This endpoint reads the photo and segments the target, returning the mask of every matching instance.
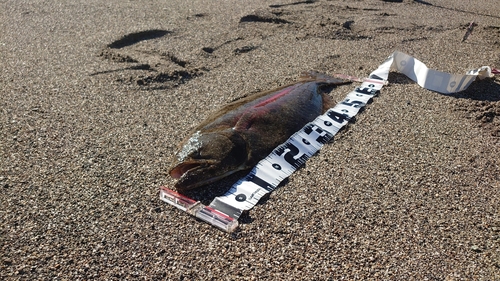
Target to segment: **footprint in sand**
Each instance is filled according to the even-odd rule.
[[[93,75],[104,74],[132,70],[143,71],[138,75],[131,76],[127,79],[122,77],[116,79],[116,81],[136,84],[142,88],[151,89],[162,89],[175,87],[203,74],[203,70],[196,68],[189,68],[190,63],[169,52],[162,52],[157,50],[149,51],[142,51],[132,46],[136,44],[145,41],[158,39],[174,33],[167,30],[153,29],[127,34],[109,44],[101,52],[99,56],[106,60],[116,63],[132,64],[132,65],[118,69],[101,71],[90,74]],[[159,66],[162,66],[161,70]]]

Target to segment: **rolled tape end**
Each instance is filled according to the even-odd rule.
[[[493,78],[494,76],[493,72],[492,71],[491,67],[487,66],[484,66],[480,68],[478,72],[478,76],[477,77],[481,80],[485,79],[486,78]]]

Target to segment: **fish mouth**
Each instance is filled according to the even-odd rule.
[[[169,173],[172,178],[177,179],[177,181],[175,184],[176,189],[180,191],[189,190],[193,189],[206,184],[212,181],[214,175],[212,170],[217,166],[218,161],[214,160],[209,160],[205,159],[201,161],[186,161],[177,165],[172,168]]]
[[[179,179],[187,173],[192,170],[194,170],[198,168],[203,164],[199,163],[181,163],[183,164],[178,165],[175,167],[170,171],[170,175],[172,178]]]
[[[215,160],[206,160],[204,161],[191,161],[180,163],[172,168],[169,173],[172,178],[176,179],[175,188],[179,191],[185,191],[194,189],[214,182],[243,169],[243,165],[234,169],[223,172],[216,163],[220,163]]]
[[[169,173],[171,177],[176,179],[180,179],[184,177],[188,174],[195,171],[207,166],[207,163],[201,162],[185,162],[177,165],[171,169]]]

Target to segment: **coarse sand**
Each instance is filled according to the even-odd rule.
[[[365,77],[397,49],[425,62],[429,68],[459,74],[484,65],[500,67],[500,6],[496,0],[461,1],[447,0],[386,0],[252,1],[230,0],[53,1],[3,0],[0,9],[0,280],[411,280],[500,280],[500,77],[474,82],[467,91],[447,96],[424,89],[400,73],[390,72],[389,83],[359,116],[266,199],[240,219],[240,228],[233,234],[224,233],[162,202],[158,196],[159,186],[172,187],[174,182],[167,172],[179,142],[212,111],[239,97],[295,81],[301,72],[309,70]],[[338,102],[358,84],[335,87],[329,94]],[[470,37],[461,42],[470,21],[478,23]],[[225,182],[221,186],[227,190],[232,183]]]

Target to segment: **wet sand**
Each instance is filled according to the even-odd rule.
[[[301,72],[309,70],[365,77],[396,50],[410,54],[434,69],[459,74],[484,65],[500,67],[500,6],[494,0],[468,1],[286,1],[200,1],[91,1],[61,3],[57,1],[1,1],[0,5],[0,203],[0,278],[7,280],[137,280],[500,280],[500,78],[474,82],[467,91],[448,96],[426,90],[397,72],[390,73],[389,83],[359,116],[269,197],[240,220],[240,229],[232,234],[224,233],[158,200],[159,185],[174,186],[167,172],[178,143],[201,121],[213,111],[236,98],[296,81]],[[335,87],[330,94],[338,102],[358,84]],[[469,39],[460,42],[471,20],[478,23]]]

